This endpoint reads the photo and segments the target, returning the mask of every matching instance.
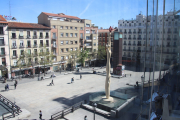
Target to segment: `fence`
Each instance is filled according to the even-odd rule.
[[[10,111],[2,114],[2,119],[5,120],[3,119],[8,118],[12,116],[15,117],[15,113],[16,114],[20,115],[18,114],[22,112],[20,108],[21,107],[19,107],[9,100],[0,94],[0,102],[2,103],[1,106],[3,107],[8,111]],[[13,114],[6,116],[7,114],[11,113]]]
[[[60,118],[64,118],[64,116],[72,112],[73,112],[82,106],[82,104],[86,103],[84,101],[80,101],[82,102],[77,103],[74,105],[66,109],[56,113],[52,115],[51,116],[51,120],[55,120]]]

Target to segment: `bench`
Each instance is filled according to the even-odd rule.
[[[97,111],[95,112],[108,116],[110,116],[111,113],[100,109],[98,108],[95,109]],[[86,108],[90,110],[93,110],[94,112],[94,109],[95,108],[91,106],[86,104],[82,104],[82,107]]]

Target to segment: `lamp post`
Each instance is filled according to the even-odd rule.
[[[96,103],[93,104],[94,110],[94,120],[95,120],[95,113],[97,105]]]

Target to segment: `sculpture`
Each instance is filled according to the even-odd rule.
[[[111,41],[109,36],[109,40],[107,46],[106,44],[107,53],[107,57],[106,72],[107,73],[106,78],[105,87],[106,99],[110,99],[108,100],[110,101],[114,100],[110,97],[110,78],[111,76],[110,71],[111,65],[110,64],[111,50]],[[110,25],[109,32],[110,32],[110,36],[111,36],[111,32],[113,29]]]

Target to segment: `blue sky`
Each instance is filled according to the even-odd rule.
[[[96,25],[100,27],[107,28],[109,28],[109,26],[118,26],[118,20],[123,18],[124,19],[131,19],[136,17],[136,15],[140,13],[141,10],[142,14],[146,15],[146,0],[5,0],[0,0],[1,5],[0,6],[0,15],[5,15],[9,16],[10,14],[9,5],[9,1],[10,1],[11,7],[11,16],[15,17],[18,21],[21,21],[31,23],[37,23],[37,19],[38,15],[42,12],[57,13],[64,13],[68,15],[76,16],[82,19],[89,19]],[[166,0],[166,11],[170,11],[173,7],[173,1],[175,0]],[[159,14],[162,14],[162,1],[164,0],[159,0]],[[149,12],[151,15],[152,11],[152,0],[149,0]],[[176,0],[176,6],[180,6],[180,0]]]

